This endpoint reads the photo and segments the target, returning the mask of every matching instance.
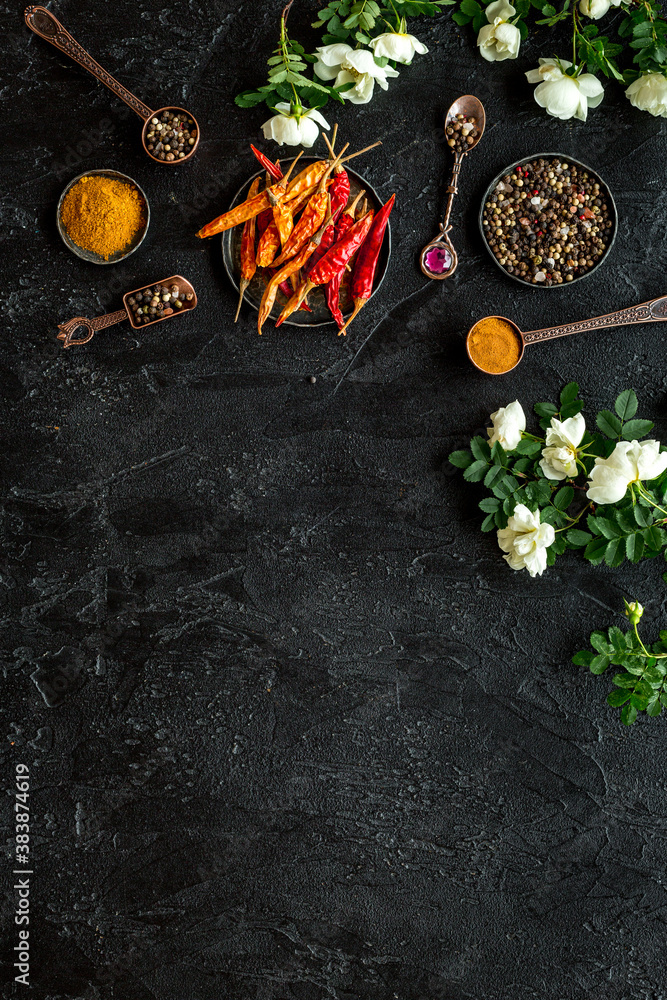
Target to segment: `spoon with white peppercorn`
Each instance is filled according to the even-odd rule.
[[[192,284],[178,274],[158,282],[127,293],[123,297],[123,308],[96,318],[76,317],[58,326],[59,332],[57,336],[64,348],[81,345],[90,341],[96,332],[128,319],[135,330],[189,312],[197,306],[197,296]],[[86,331],[84,336],[75,337],[75,332],[82,327]]]
[[[147,154],[156,162],[171,165],[183,163],[191,158],[199,144],[199,128],[196,120],[186,109],[170,106],[153,111],[103,69],[69,33],[50,11],[40,6],[29,6],[23,14],[27,25],[33,32],[76,61],[117,95],[143,119],[142,143]]]
[[[449,236],[451,228],[450,219],[454,196],[458,190],[458,179],[464,156],[473,150],[482,137],[485,126],[485,110],[480,100],[472,95],[464,95],[453,102],[447,113],[444,127],[446,143],[454,155],[454,165],[450,182],[447,191],[448,196],[444,219],[440,226],[440,234],[424,247],[420,255],[420,264],[422,272],[429,278],[441,280],[452,275],[456,269],[458,262],[458,256]]]

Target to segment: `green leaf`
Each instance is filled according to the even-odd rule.
[[[609,643],[606,634],[597,630],[596,632],[592,633],[590,639],[591,645],[598,653],[612,653],[612,647]]]
[[[642,419],[634,419],[629,421],[623,426],[622,435],[623,439],[630,441],[635,439],[639,439],[650,433],[654,426],[653,421]]]
[[[555,16],[557,12],[555,7],[548,3],[542,7],[542,12],[545,16],[549,18]]]
[[[625,704],[630,699],[630,691],[620,690],[615,690],[610,692],[607,697],[607,703],[612,707],[619,707]]]
[[[643,530],[643,534],[646,544],[650,549],[659,550],[665,542],[665,534],[664,530],[659,528],[655,525],[652,525]]]
[[[495,515],[491,512],[483,521],[481,527],[482,532],[489,532],[495,529],[496,525],[495,520]]]
[[[646,527],[652,524],[653,518],[652,512],[637,504],[633,508],[633,513],[635,520],[640,527]]]
[[[589,667],[594,657],[592,652],[589,650],[583,650],[578,652],[573,656],[572,661],[575,665]]]
[[[625,543],[623,538],[616,538],[608,542],[604,557],[606,564],[611,567],[615,567],[621,564],[625,559]]]
[[[451,453],[448,457],[449,462],[458,468],[466,470],[472,463],[473,459],[471,453],[466,450],[459,450]]]
[[[472,17],[481,12],[481,7],[477,0],[461,0],[460,6],[460,10],[465,14]]]
[[[574,490],[569,486],[565,486],[557,491],[553,499],[554,506],[559,510],[564,511],[570,506],[574,498]]]
[[[470,482],[477,482],[483,480],[489,465],[483,461],[475,461],[465,469],[464,474],[465,479]]]
[[[534,410],[537,415],[541,417],[550,418],[558,413],[558,409],[554,404],[546,402],[548,403],[538,403],[534,405]]]
[[[597,565],[603,561],[608,542],[605,538],[598,538],[600,537],[594,539],[587,545],[584,551],[584,557],[594,565]]]
[[[492,465],[484,478],[484,485],[488,488],[493,488],[494,484],[506,474],[506,470],[500,465]]]
[[[512,495],[518,487],[518,481],[512,476],[507,474],[494,485],[493,490],[494,494],[502,499],[504,499]]]
[[[494,513],[500,508],[500,500],[493,497],[488,497],[480,501],[478,505],[481,510],[487,513]]]
[[[476,436],[471,440],[470,444],[472,453],[476,459],[485,461],[488,463],[491,454],[489,444],[482,437]]]
[[[616,674],[613,678],[613,682],[617,687],[624,688],[634,688],[637,683],[637,678],[631,674],[627,673],[622,674]]]
[[[562,390],[560,394],[560,400],[561,404],[566,404],[570,403],[576,399],[580,388],[576,382],[569,382]]]
[[[615,439],[621,434],[621,422],[615,414],[608,410],[604,410],[597,414],[596,423],[601,432],[610,438]]]
[[[621,532],[618,526],[611,519],[600,516],[589,515],[587,519],[588,526],[592,530],[596,529],[594,533],[603,535],[608,540],[614,539],[621,536]]]
[[[612,626],[608,633],[610,642],[611,642],[616,652],[625,653],[626,649],[625,633],[622,632],[621,629],[616,626]]]
[[[621,722],[625,725],[630,725],[634,723],[637,717],[637,709],[632,705],[625,705],[621,713]]]
[[[456,24],[460,26],[464,26],[471,22],[471,18],[470,17],[461,13],[457,11],[452,14],[452,18]]]
[[[628,559],[632,562],[639,562],[643,556],[645,544],[643,535],[638,532],[626,536],[626,554]]]
[[[519,453],[519,454],[531,456],[536,455],[541,451],[542,446],[540,443],[524,437],[519,443],[515,451]]]
[[[662,708],[662,706],[659,699],[656,697],[650,701],[646,708],[646,712],[648,716],[653,717],[660,715]]]
[[[583,408],[583,402],[580,400],[575,400],[566,404],[561,407],[560,415],[562,420],[570,418],[580,412]]]
[[[566,539],[573,547],[578,548],[584,547],[592,540],[592,536],[587,532],[580,529],[572,528],[566,532]]]
[[[637,398],[633,389],[626,389],[618,397],[615,403],[615,410],[619,417],[624,421],[631,419],[636,414],[638,406]]]
[[[589,669],[593,674],[598,675],[603,674],[610,664],[610,660],[608,654],[600,654],[592,659],[589,665]]]
[[[245,91],[235,96],[235,103],[239,106],[245,108],[253,107],[263,102],[266,97],[266,93],[255,91]]]

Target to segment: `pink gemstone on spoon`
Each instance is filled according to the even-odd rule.
[[[452,268],[453,259],[449,250],[445,247],[439,246],[435,246],[430,249],[425,256],[424,261],[427,268],[432,274],[443,274],[448,272]]]

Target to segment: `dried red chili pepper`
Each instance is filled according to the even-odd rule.
[[[271,214],[268,224],[260,237],[257,248],[257,266],[264,267],[280,263],[276,258],[280,250],[280,235],[273,216],[273,210],[270,210]],[[290,211],[293,217],[312,194],[312,190],[306,190],[296,199],[284,205],[285,211]]]
[[[377,264],[390,214],[395,200],[394,193],[376,215],[366,241],[361,248],[356,260],[352,279],[351,292],[354,305],[353,313],[338,334],[345,334],[347,327],[371,297]]]
[[[299,293],[301,302],[315,285],[327,284],[338,271],[343,271],[349,261],[363,243],[369,231],[372,221],[372,217],[370,213],[354,224],[348,230],[327,252],[312,269],[306,282],[301,286]],[[298,302],[293,306],[298,309]]]
[[[302,267],[318,245],[326,228],[330,224],[331,216],[329,211],[323,224],[318,231],[311,238],[308,243],[297,256],[287,262],[272,276],[265,289],[260,306],[258,318],[258,331],[261,335],[263,325],[271,312],[280,283],[288,278]]]
[[[328,193],[331,199],[332,223],[327,229],[323,236],[319,246],[304,270],[307,277],[310,270],[335,242],[336,226],[340,214],[347,204],[350,193],[350,185],[348,173],[341,168],[340,172],[335,176]],[[358,196],[354,203],[358,201]]]
[[[248,220],[267,208],[279,205],[286,195],[290,173],[301,155],[301,151],[292,163],[286,175],[278,182],[251,198],[247,198],[244,202],[218,217],[201,229],[196,235],[200,238],[204,238],[216,235]]]
[[[341,285],[345,272],[345,268],[332,277],[326,285],[324,290],[326,303],[338,327],[342,328],[344,321],[339,305],[339,298]],[[338,241],[353,224],[355,220],[355,213],[358,203],[365,194],[363,188],[351,204],[344,211],[334,229],[334,241]]]
[[[240,266],[239,299],[234,321],[237,322],[246,290],[256,271],[255,249],[256,217],[252,217],[246,221],[243,227],[240,249]],[[253,181],[249,191],[249,199],[257,194],[260,184],[260,177]]]
[[[259,162],[275,181],[282,179],[283,174],[278,162],[274,163],[264,154],[251,144],[249,145],[253,153]]]
[[[322,223],[327,212],[330,200],[327,190],[327,181],[331,172],[337,167],[341,156],[347,147],[346,145],[337,159],[329,164],[322,176],[314,193],[309,199],[298,222],[294,227],[286,242],[282,243],[282,250],[275,262],[278,266],[296,254],[305,246],[312,234],[318,230]],[[333,202],[330,208],[333,214]],[[287,207],[294,203],[290,202]]]

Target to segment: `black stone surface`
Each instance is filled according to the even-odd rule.
[[[665,997],[665,720],[647,720],[626,731],[603,702],[609,685],[569,662],[594,626],[612,624],[627,594],[644,601],[653,628],[664,625],[663,563],[593,570],[572,554],[536,582],[507,568],[492,537],[480,535],[476,496],[444,461],[497,407],[518,397],[527,408],[576,378],[591,414],[632,384],[665,439],[664,333],[658,325],[600,332],[531,348],[519,370],[502,379],[479,376],[464,359],[463,332],[485,312],[508,314],[525,329],[604,312],[666,292],[666,122],[635,112],[614,84],[586,124],[550,120],[536,107],[522,73],[553,49],[545,38],[528,41],[514,64],[486,65],[448,12],[412,27],[431,49],[368,106],[326,110],[354,148],[380,137],[385,145],[359,165],[384,196],[396,191],[393,256],[384,288],[344,341],[328,330],[269,329],[258,339],[250,311],[232,324],[235,296],[222,270],[219,241],[197,242],[193,232],[221,210],[253,166],[247,142],[259,140],[263,112],[236,109],[233,94],[262,80],[280,4],[60,2],[52,8],[80,42],[146,102],[184,104],[198,116],[204,138],[194,163],[182,169],[159,168],[140,151],[140,121],[109,92],[23,26],[21,5],[3,3],[2,298],[3,549],[2,554],[3,782],[10,791],[16,761],[31,767],[33,840],[32,987],[13,986],[10,799],[7,795],[3,995],[94,1000],[580,1000],[658,1000]],[[621,228],[609,263],[578,287],[541,293],[512,286],[485,257],[476,224],[479,196],[502,165],[543,149],[573,155],[601,171],[617,198]],[[89,266],[66,251],[55,230],[54,208],[66,181],[91,167],[114,167],[136,178],[150,197],[153,220],[142,250],[115,268]],[[452,281],[427,283],[416,267],[416,253],[436,231],[450,166],[440,140],[441,117],[453,97],[470,90],[484,100],[490,127],[465,169],[453,220],[462,264]],[[179,272],[194,282],[201,301],[195,316],[134,334],[128,324],[100,333],[87,347],[64,352],[55,337],[58,321],[118,308],[122,291]],[[293,7],[292,32],[312,45],[314,4]]]

